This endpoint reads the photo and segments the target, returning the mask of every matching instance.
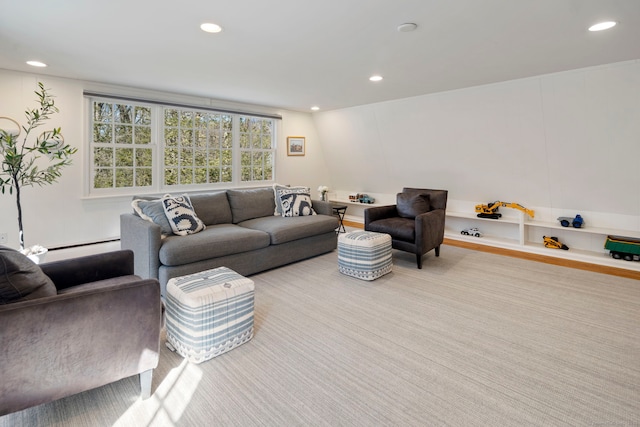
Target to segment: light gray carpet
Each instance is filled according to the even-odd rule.
[[[370,283],[338,274],[336,252],[251,277],[256,283],[256,331],[253,340],[228,353],[199,365],[188,364],[163,346],[159,368],[154,372],[153,397],[140,401],[137,378],[126,379],[101,388],[0,418],[0,426],[233,426],[414,426],[640,426],[640,285],[638,281],[446,246],[438,259],[430,252],[421,271],[415,268],[414,255],[394,251],[394,272]]]

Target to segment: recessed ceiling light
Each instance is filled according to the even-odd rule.
[[[47,67],[47,64],[43,63],[44,62],[30,60],[26,62],[28,65],[36,67]]]
[[[605,21],[607,22],[602,22],[595,24],[590,27],[589,26],[589,31],[600,31],[604,30],[609,29],[617,25],[617,22],[613,21]]]
[[[413,23],[406,23],[402,24],[397,27],[397,31],[402,32],[409,32],[413,31],[417,28],[417,24]]]
[[[369,80],[373,82],[378,82],[384,79],[383,78],[383,77],[379,75],[374,75],[370,77]]]
[[[321,109],[317,106],[313,106],[312,105],[311,110],[316,111],[320,110]]]
[[[218,33],[222,31],[222,27],[216,24],[212,23],[204,23],[199,27],[204,31],[210,33]]]

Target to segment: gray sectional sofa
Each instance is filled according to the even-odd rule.
[[[276,200],[273,187],[252,188],[189,194],[190,201],[196,214],[207,227],[202,231],[184,236],[171,234],[163,235],[160,225],[135,213],[125,213],[120,215],[121,248],[133,250],[135,257],[135,274],[145,278],[155,278],[159,280],[163,297],[168,279],[224,266],[246,276],[332,251],[337,247],[337,236],[335,230],[338,224],[330,203],[317,200],[312,200],[312,206],[317,215],[286,217],[274,214]],[[145,200],[154,200],[146,196]]]

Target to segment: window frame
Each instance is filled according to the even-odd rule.
[[[86,111],[88,112],[86,137],[87,145],[85,176],[85,194],[87,198],[98,197],[121,196],[141,194],[160,194],[184,191],[204,191],[214,189],[263,186],[271,185],[276,182],[276,165],[280,116],[256,113],[224,110],[204,106],[179,104],[89,93],[85,93]],[[167,147],[165,136],[165,113],[167,109],[186,110],[211,115],[230,116],[232,121],[231,138],[231,181],[166,185],[165,180],[166,167],[164,154]],[[96,102],[131,105],[135,107],[151,108],[151,141],[143,147],[151,149],[151,172],[152,186],[139,186],[125,187],[115,187],[103,188],[95,188],[95,172],[98,167],[95,163],[95,149],[101,144],[94,141],[94,106]],[[266,120],[271,123],[271,148],[259,148],[259,153],[270,153],[270,179],[254,180],[242,181],[241,155],[248,150],[240,147],[240,118]],[[136,148],[136,143],[126,145]],[[111,165],[116,171],[115,163]],[[114,142],[113,147],[118,148]]]

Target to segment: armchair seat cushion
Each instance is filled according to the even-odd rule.
[[[392,217],[371,222],[367,226],[367,230],[382,233],[388,234],[395,240],[400,240],[408,242],[415,242],[415,219],[399,217]]]

